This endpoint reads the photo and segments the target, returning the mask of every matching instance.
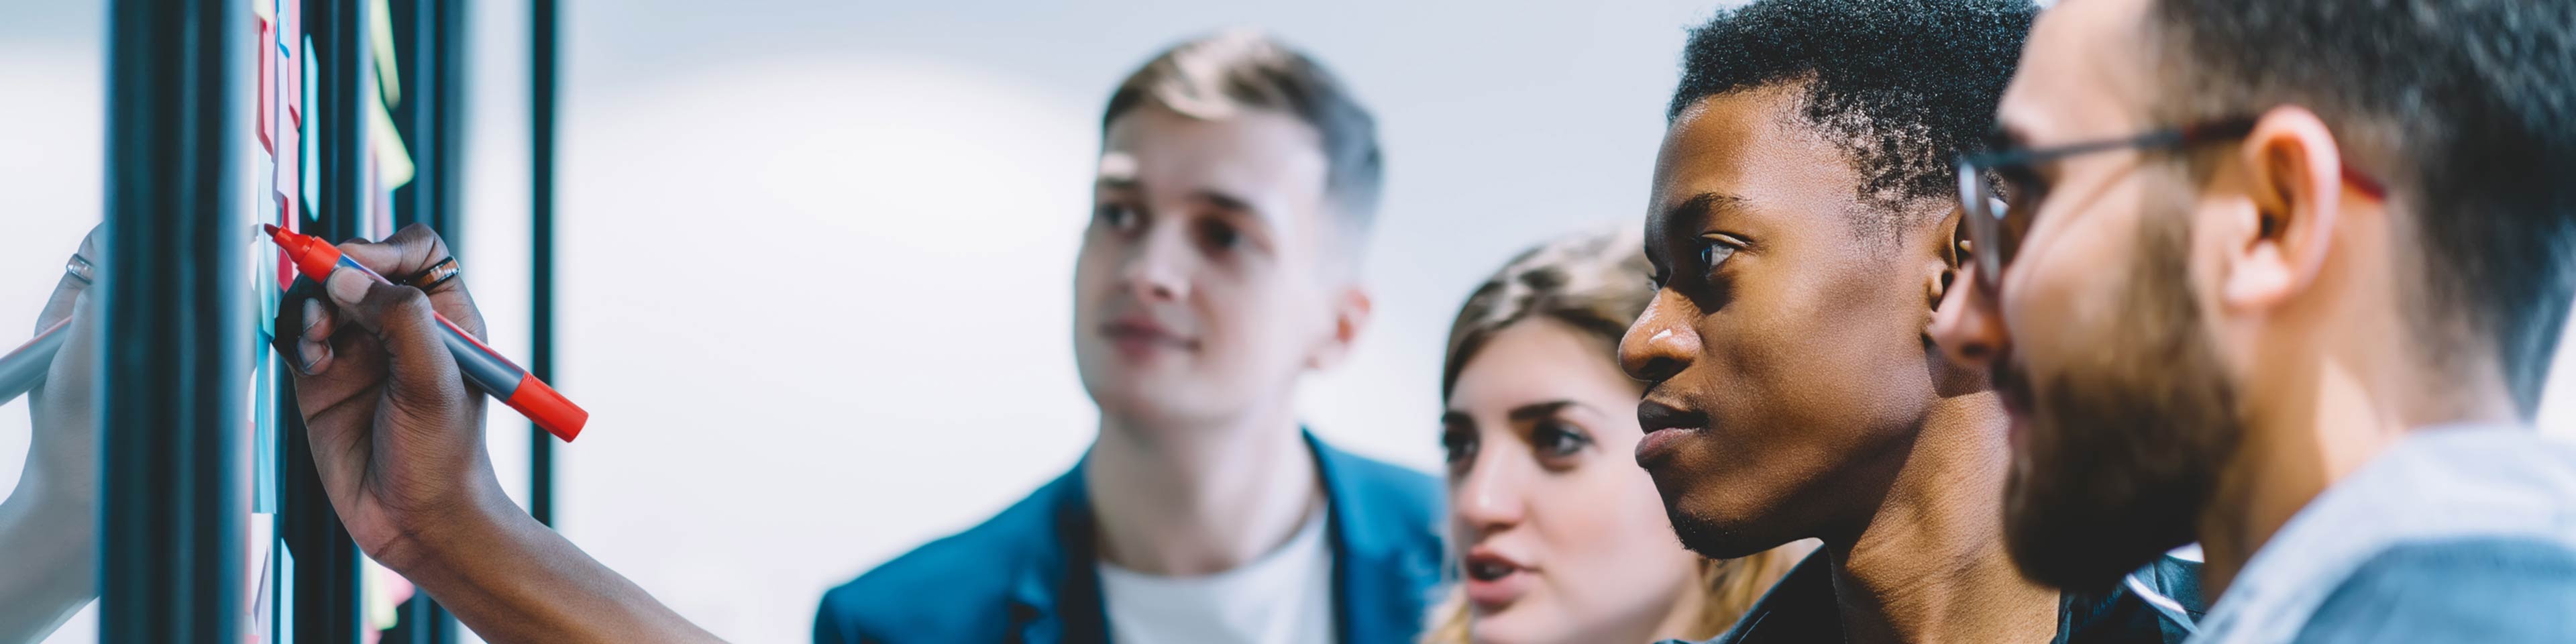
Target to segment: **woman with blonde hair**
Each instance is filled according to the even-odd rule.
[[[1635,410],[1643,391],[1615,363],[1618,340],[1652,297],[1651,272],[1636,234],[1591,234],[1550,242],[1516,257],[1472,294],[1454,322],[1444,363],[1442,441],[1446,455],[1456,590],[1434,610],[1424,641],[1432,644],[1582,642],[1641,643],[1663,639],[1703,639],[1722,633],[1812,546],[1804,542],[1726,562],[1703,559],[1679,546],[1651,478],[1634,463],[1634,448],[1642,434]]]

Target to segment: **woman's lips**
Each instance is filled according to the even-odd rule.
[[[1526,594],[1533,580],[1534,571],[1510,559],[1483,547],[1479,547],[1467,554],[1462,563],[1466,577],[1464,587],[1466,598],[1480,612],[1495,612],[1507,607]]]

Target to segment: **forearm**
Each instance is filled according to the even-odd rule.
[[[503,507],[481,511],[482,519],[452,522],[451,529],[416,535],[399,572],[430,594],[484,639],[499,644],[534,642],[716,642],[720,640],[679,616],[632,582],[604,566],[557,533],[503,501]]]
[[[25,642],[41,640],[96,595],[96,508],[93,500],[66,497],[45,489],[40,464],[32,462],[16,491],[0,504],[0,552],[5,552],[6,565],[0,565],[0,642]]]

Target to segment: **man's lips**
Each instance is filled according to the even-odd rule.
[[[1707,414],[1687,410],[1662,402],[1647,400],[1640,403],[1637,411],[1641,427],[1647,434],[1639,440],[1635,453],[1636,462],[1649,469],[1670,457],[1687,433],[1703,430],[1708,424]]]
[[[2025,370],[2013,362],[2009,353],[2003,353],[1996,356],[1990,371],[1991,385],[2006,413],[2008,422],[2007,433],[2008,441],[2017,452],[2025,441],[2032,412],[2033,394]]]
[[[2032,394],[2025,370],[2013,361],[2009,352],[1996,356],[1989,370],[1991,385],[2006,410],[2016,415],[2027,415],[2031,408]]]
[[[1196,340],[1173,333],[1166,327],[1148,318],[1130,317],[1111,321],[1101,326],[1099,332],[1101,336],[1125,348],[1140,350],[1160,347],[1188,350],[1195,350],[1198,345]]]

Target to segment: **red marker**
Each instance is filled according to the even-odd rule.
[[[444,331],[442,339],[468,380],[564,441],[571,442],[585,425],[588,414],[549,386],[460,329],[442,315],[435,318]],[[283,250],[303,275],[318,282],[327,280],[331,272],[341,269],[354,270],[377,282],[391,284],[389,280],[344,255],[336,247],[317,238],[284,230],[274,225],[263,225],[264,229]]]

